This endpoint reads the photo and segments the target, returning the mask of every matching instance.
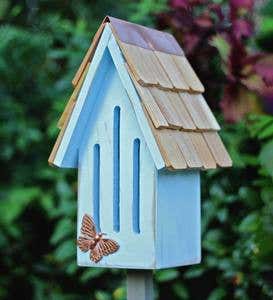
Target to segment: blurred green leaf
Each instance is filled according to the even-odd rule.
[[[267,170],[268,174],[270,174],[272,178],[273,176],[273,140],[271,140],[263,146],[259,155],[259,159],[264,168]]]
[[[189,279],[199,277],[203,274],[205,270],[204,267],[200,266],[196,266],[192,267],[184,273],[184,277]]]
[[[167,269],[165,270],[161,270],[157,271],[155,276],[157,281],[160,282],[165,282],[173,280],[179,276],[179,274],[178,270],[174,269]]]
[[[62,240],[66,237],[70,235],[74,232],[74,225],[70,219],[63,219],[59,221],[56,226],[53,234],[51,237],[50,241],[52,244],[56,244]]]
[[[86,270],[85,270],[81,276],[80,278],[81,282],[85,283],[86,282],[92,279],[99,277],[103,274],[107,272],[107,269],[103,268],[90,268]]]
[[[54,253],[55,257],[58,261],[63,262],[67,260],[69,258],[74,256],[75,258],[76,250],[76,245],[74,240],[67,240],[63,242],[55,249]]]
[[[226,291],[222,288],[218,288],[214,289],[212,293],[209,295],[208,300],[220,300],[224,299],[226,295]]]
[[[116,300],[124,300],[128,299],[126,297],[126,289],[122,287],[118,287],[113,293],[113,298]]]
[[[9,194],[6,198],[0,201],[0,209],[2,217],[1,216],[0,223],[7,225],[9,225],[23,212],[27,205],[29,205],[33,200],[37,200],[38,195],[39,196],[40,192],[39,188],[33,187],[26,188],[22,187],[14,187],[14,188]]]
[[[95,292],[95,299],[98,300],[111,300],[111,295],[109,293],[102,291],[99,291]]]
[[[177,299],[189,299],[189,294],[187,289],[184,284],[179,283],[175,283],[173,287],[175,295],[179,298]]]
[[[256,213],[252,213],[252,214],[247,215],[242,221],[239,225],[239,227],[238,227],[241,232],[252,232],[257,230],[260,223],[260,219],[258,215]]]

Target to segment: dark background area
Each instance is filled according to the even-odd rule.
[[[206,88],[205,96],[222,126],[221,135],[235,163],[232,169],[216,170],[202,173],[202,261],[199,265],[159,271],[155,272],[156,292],[158,299],[173,299],[212,300],[229,299],[256,300],[273,298],[273,91],[273,1],[232,0],[228,1],[180,0],[105,1],[44,1],[34,0],[22,1],[0,0],[0,110],[1,120],[0,135],[1,139],[0,238],[0,299],[74,299],[119,300],[126,299],[125,272],[117,269],[79,268],[76,264],[76,171],[52,168],[48,166],[47,160],[57,134],[57,121],[72,90],[71,81],[100,23],[107,14],[174,33]]]

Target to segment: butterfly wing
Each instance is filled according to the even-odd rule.
[[[119,249],[119,245],[116,241],[109,239],[101,239],[99,242],[99,246],[101,249],[103,253],[103,255],[107,255],[111,254],[115,252]]]
[[[99,243],[97,243],[95,247],[90,251],[90,259],[96,263],[97,263],[101,260],[103,256],[103,252],[99,245]]]
[[[96,235],[96,231],[95,224],[91,216],[90,216],[86,214],[83,217],[81,229],[81,233],[86,236],[93,239]]]
[[[93,240],[89,239],[91,238],[85,238],[87,237],[80,236],[78,240],[77,239],[77,244],[79,247],[81,251],[86,252],[89,250],[90,250],[92,243],[93,245]]]
[[[110,254],[116,252],[119,248],[119,247],[118,243],[113,240],[109,239],[101,239],[91,251],[90,254],[90,259],[96,263],[100,261],[102,258],[102,257]]]
[[[77,244],[79,247],[81,251],[86,252],[92,248],[94,244],[94,238],[96,234],[95,225],[93,220],[89,215],[85,214],[83,217],[82,221],[81,232],[83,235],[82,237],[81,235],[77,241]]]

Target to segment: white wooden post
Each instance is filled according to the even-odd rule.
[[[153,271],[151,270],[128,270],[127,273],[127,300],[153,300],[154,298],[153,283]]]

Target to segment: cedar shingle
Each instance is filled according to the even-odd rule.
[[[222,142],[217,132],[211,132],[204,132],[203,135],[210,149],[211,153],[212,153],[217,164],[218,165],[221,167],[228,167],[232,166],[232,162],[229,155]]]
[[[182,128],[183,125],[179,116],[177,113],[175,108],[166,94],[165,91],[159,89],[155,87],[150,87],[149,90],[159,107],[161,111],[168,123],[170,128],[175,128],[177,129]]]
[[[153,67],[150,59],[145,55],[144,50],[143,48],[137,47],[133,45],[122,43],[122,50],[128,64],[134,76],[139,83],[146,85],[157,85],[157,78],[155,77],[155,73],[153,72],[154,68]],[[145,50],[148,51],[150,50]]]
[[[212,169],[216,168],[216,163],[213,156],[212,155],[205,140],[204,139],[202,133],[196,132],[189,132],[186,134],[188,134],[194,146],[199,158],[202,163],[204,169]]]
[[[202,168],[203,164],[198,155],[196,151],[188,133],[188,132],[179,131],[175,130],[174,132],[173,130],[173,135],[175,136],[177,143],[186,161],[189,168]]]
[[[165,91],[167,92],[164,92],[166,96],[171,101],[166,101],[166,106],[169,102],[175,110],[175,111],[179,118],[181,124],[181,128],[185,129],[186,130],[196,130],[196,127],[189,113],[180,97],[178,93],[169,91]]]
[[[208,121],[210,128],[211,129],[216,130],[220,130],[220,127],[217,121],[209,107],[207,103],[202,94],[195,95],[196,99],[197,97],[197,102],[200,106],[200,108],[203,112],[204,116],[205,114]],[[199,104],[198,102],[199,100]]]
[[[182,74],[185,81],[188,85],[194,92],[198,92],[203,93],[204,91],[204,87],[197,76],[187,59],[186,57],[182,56],[172,55],[173,58],[177,66]]]
[[[202,109],[199,109],[200,104],[196,101],[195,100],[194,95],[185,92],[183,93],[179,93],[179,95],[186,108],[195,124],[196,127],[200,130],[202,130],[211,129],[207,119],[206,118],[203,114],[201,110]]]
[[[164,127],[168,127],[169,125],[166,119],[162,113],[158,105],[153,97],[150,92],[148,88],[144,87],[141,86],[137,81],[133,80],[134,84],[145,107],[152,121],[152,122],[156,128]]]
[[[172,89],[173,86],[169,78],[161,65],[158,60],[154,52],[153,51],[138,47],[134,45],[124,44],[126,43],[120,43],[124,55],[128,63],[130,68],[133,72],[137,81],[144,85],[157,85],[164,89]]]
[[[171,55],[162,52],[156,51],[155,52],[155,53],[161,64],[168,75],[175,89],[187,91],[189,90],[189,87],[185,81],[179,69],[175,63]]]
[[[182,153],[176,141],[176,140],[172,134],[174,130],[162,129],[160,130],[155,130],[155,136],[157,140],[159,145],[159,149],[160,149],[167,166],[169,168],[175,169],[175,170],[188,168],[187,167],[187,165]]]

